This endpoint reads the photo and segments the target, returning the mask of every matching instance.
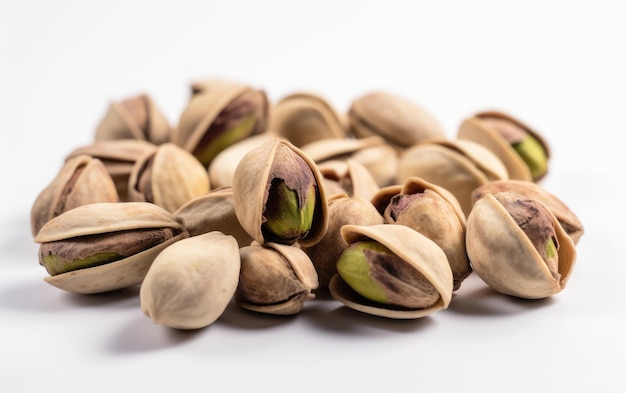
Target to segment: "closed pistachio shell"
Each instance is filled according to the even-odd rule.
[[[238,246],[234,238],[216,231],[184,239],[164,249],[154,260],[141,286],[140,297],[142,312],[156,324],[178,329],[186,330],[203,328],[215,322],[223,313],[233,297],[237,287],[241,265]]]
[[[474,203],[489,193],[493,194],[504,191],[511,191],[527,198],[539,200],[550,209],[566,232],[571,237],[576,245],[584,233],[584,226],[576,214],[559,198],[536,183],[531,181],[513,180],[511,179],[491,182],[476,189],[472,192],[472,202]]]
[[[472,140],[483,145],[492,151],[501,161],[504,164],[511,179],[530,181],[538,181],[545,176],[546,172],[534,178],[528,165],[511,145],[511,142],[506,139],[494,124],[489,121],[489,119],[495,119],[508,122],[513,126],[517,127],[525,132],[537,140],[541,146],[545,155],[546,165],[550,155],[550,150],[548,145],[541,135],[520,121],[507,114],[496,111],[485,111],[477,114],[464,120],[460,126],[457,135],[458,139]]]
[[[113,180],[100,160],[87,155],[79,155],[67,160],[53,180],[37,197],[31,209],[31,232],[34,237],[46,222],[66,211],[82,205],[100,202],[118,202],[119,198]]]
[[[318,164],[332,160],[342,160],[351,159],[363,165],[369,172],[380,188],[395,183],[398,167],[398,153],[393,147],[389,146],[383,138],[379,136],[372,136],[361,138],[329,138],[312,142],[302,147],[303,151],[310,156],[312,160]]]
[[[237,166],[245,154],[254,148],[276,137],[277,136],[269,132],[254,135],[237,142],[218,153],[209,166],[208,170],[211,186],[216,188],[223,187],[231,187],[233,183],[234,173]]]
[[[94,239],[99,235],[125,234],[132,232],[140,234],[146,231],[163,229],[173,235],[160,243],[121,259],[97,266],[78,269],[44,278],[46,282],[58,288],[71,292],[85,294],[105,292],[137,285],[142,281],[156,255],[170,244],[187,237],[188,233],[178,218],[156,205],[143,202],[126,202],[124,203],[96,203],[80,206],[66,212],[51,220],[43,226],[35,238],[35,242],[41,244],[40,249],[58,241],[75,241],[75,247],[91,244],[89,239]],[[119,243],[115,247],[127,248],[131,247],[140,249],[147,246]],[[139,235],[136,240],[142,240]]]
[[[173,143],[167,143],[161,145],[154,151],[144,156],[136,162],[129,178],[129,197],[131,201],[155,203],[168,211],[173,212],[189,201],[197,197],[208,193],[210,189],[209,175],[204,166],[191,154]]]
[[[208,88],[200,93],[193,95],[180,117],[178,127],[173,131],[172,142],[193,154],[207,168],[211,162],[220,151],[238,141],[265,131],[268,113],[268,103],[266,95],[263,91],[253,89],[245,85],[224,83],[212,88]]]
[[[106,114],[97,127],[95,134],[96,141],[103,140],[134,139],[148,141],[155,144],[165,143],[170,140],[171,127],[168,121],[163,114],[157,107],[151,97],[146,94],[142,94],[117,102],[112,102]]]
[[[331,280],[329,287],[332,296],[348,307],[369,314],[398,319],[411,319],[423,317],[448,307],[452,297],[453,279],[449,264],[443,251],[434,242],[418,232],[412,229],[402,225],[381,224],[368,226],[344,225],[341,230],[342,236],[347,244],[369,239],[374,240],[390,250],[393,254],[399,257],[413,269],[417,270],[432,286],[438,294],[439,298],[430,307],[413,309],[395,307],[367,300],[358,294],[337,274]]]
[[[299,248],[294,246],[267,242],[261,246],[256,242],[240,249],[241,265],[240,281],[235,296],[235,300],[240,307],[253,311],[269,314],[282,315],[291,315],[299,313],[302,309],[306,301],[316,298],[312,291],[318,287],[318,277],[315,269],[309,257]]]
[[[118,139],[114,140],[99,140],[90,145],[82,146],[74,150],[66,157],[66,162],[72,158],[83,154],[91,156],[100,160],[104,165],[113,180],[115,184],[120,201],[129,201],[128,194],[128,184],[131,172],[136,161],[156,150],[157,145],[143,140],[129,139]]]
[[[375,135],[381,136],[390,143],[400,148],[405,148],[429,138],[445,138],[445,132],[436,118],[431,114],[406,98],[387,92],[371,92],[359,97],[353,101],[349,113],[350,124],[353,134],[360,138]]]
[[[303,92],[298,92],[286,96],[277,102],[272,109],[268,125],[268,129],[297,146],[301,147],[317,140],[329,138],[345,138],[348,134],[347,122],[326,99],[316,94]]]
[[[178,217],[182,218],[185,227],[192,237],[194,236],[214,231],[218,231],[232,236],[237,240],[239,247],[248,246],[253,240],[250,236],[242,227],[235,214],[232,187],[222,187],[211,191],[207,194],[194,198],[179,208],[174,214]]]
[[[336,191],[333,193],[345,193],[351,196],[358,196],[368,200],[376,194],[380,188],[371,174],[363,165],[356,161],[351,159],[345,160],[330,160],[319,164],[318,167],[325,181],[327,190],[332,186]]]
[[[326,232],[328,221],[326,194],[321,174],[316,164],[303,152],[284,139],[275,138],[249,151],[241,160],[235,171],[233,182],[233,192],[235,212],[240,223],[253,239],[262,244],[270,237],[264,225],[269,222],[268,215],[268,206],[287,211],[288,207],[300,208],[300,212],[290,210],[285,216],[304,214],[304,209],[309,217],[305,219],[309,229],[304,232],[292,233],[281,242],[293,244],[297,242],[303,246],[309,246],[318,242]],[[276,184],[284,184],[287,188],[291,187],[292,200],[278,200],[279,193],[272,194],[272,187]],[[303,205],[300,201],[311,202],[310,197],[315,198],[313,207]],[[271,237],[280,237],[281,234],[275,234]],[[276,242],[277,238],[270,241]],[[286,217],[289,219],[298,217]]]
[[[349,196],[345,194],[337,194],[328,198],[329,222],[326,233],[320,242],[310,247],[303,248],[315,266],[318,276],[320,287],[327,288],[330,280],[337,272],[336,263],[337,259],[347,245],[342,239],[340,230],[342,226],[347,224],[360,225],[374,225],[383,223],[383,218],[369,201],[359,196]]]
[[[432,140],[415,145],[405,150],[400,157],[397,181],[401,184],[410,177],[416,176],[446,189],[452,193],[460,204],[466,216],[471,208],[471,192],[476,188],[493,180],[509,179],[506,170],[491,151],[477,143],[469,141],[452,141]]]
[[[539,201],[526,198],[512,192],[502,192],[495,194],[487,194],[476,202],[467,220],[466,243],[468,255],[474,270],[480,278],[497,291],[505,294],[528,299],[539,299],[551,296],[563,290],[572,272],[576,257],[576,251],[574,243],[548,208]],[[522,229],[513,217],[509,206],[513,207],[527,229]],[[536,239],[546,239],[552,243],[550,249]],[[534,243],[540,243],[541,253]],[[551,258],[547,260],[542,259],[544,254]]]

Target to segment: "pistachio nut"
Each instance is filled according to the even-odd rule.
[[[407,179],[398,193],[389,197],[383,212],[384,222],[388,224],[398,224],[407,226],[421,233],[436,243],[445,253],[453,274],[454,283],[453,290],[460,289],[461,284],[471,273],[471,268],[465,248],[465,241],[466,219],[460,205],[452,193],[443,188],[417,177],[412,177]],[[383,199],[375,195],[374,200]]]
[[[495,180],[508,179],[508,174],[503,164],[490,150],[476,142],[456,139],[458,140],[430,140],[415,145],[405,150],[400,156],[397,182],[401,184],[411,177],[419,177],[429,182],[445,188],[453,194],[460,204],[466,216],[472,207],[471,198],[471,193],[475,188]]]
[[[574,243],[564,230],[556,218],[544,204],[535,199],[529,199],[512,192],[506,191],[493,194],[487,194],[476,202],[467,220],[466,241],[468,256],[474,270],[481,279],[491,287],[501,293],[527,299],[540,299],[559,293],[565,286],[574,266],[576,255],[576,251]]]
[[[309,246],[318,242],[325,233],[328,223],[328,216],[326,195],[322,177],[317,166],[312,160],[299,149],[286,140],[279,138],[274,138],[248,152],[241,160],[235,171],[233,182],[233,192],[235,213],[243,228],[260,244],[267,241],[288,244],[298,242],[303,246]]]
[[[132,139],[147,141],[156,144],[160,144],[169,141],[171,132],[171,127],[168,121],[149,95],[145,94],[141,94],[119,101],[115,101],[110,104],[107,112],[98,125],[96,129],[95,136],[96,141],[103,140]]]
[[[201,93],[193,95],[180,117],[177,129],[173,132],[172,141],[194,155],[207,168],[219,152],[238,141],[265,131],[268,113],[268,101],[265,92],[242,85],[225,83],[218,87],[206,90]]]
[[[232,299],[238,284],[241,263],[237,242],[233,237],[216,231],[183,239],[165,248],[155,259],[147,273],[140,289],[141,311],[156,324],[178,329],[197,329],[205,327],[213,323],[221,316]]]
[[[186,203],[173,213],[183,220],[185,227],[191,236],[196,236],[205,233],[216,231],[232,236],[237,240],[239,247],[248,246],[253,240],[250,236],[242,227],[235,214],[232,187],[222,187],[210,191],[207,194],[199,196]]]
[[[419,318],[448,307],[452,297],[453,283],[452,273],[444,252],[434,242],[418,232],[403,225],[380,224],[368,226],[344,225],[341,230],[342,237],[349,246],[342,253],[337,262],[338,274],[332,277],[329,287],[331,295],[348,307],[368,314],[397,319],[410,319]]]
[[[375,135],[383,137],[388,143],[401,149],[405,148],[427,139],[445,137],[445,132],[436,118],[424,109],[407,99],[398,95],[386,92],[370,92],[359,97],[353,101],[348,113],[352,133],[359,138]]]
[[[94,203],[77,207],[67,211],[47,222],[38,233],[34,240],[40,244],[39,253],[39,261],[51,276],[45,278],[45,281],[54,286],[67,291],[85,294],[105,292],[132,286],[141,283],[150,265],[158,253],[170,244],[189,236],[180,219],[155,204],[143,202],[127,202],[123,203]]]
[[[395,183],[398,167],[398,154],[396,150],[385,142],[383,138],[379,136],[373,136],[361,138],[329,138],[312,142],[302,147],[302,150],[314,160],[318,165],[326,161],[351,159],[363,165],[370,173],[378,185],[382,187]]]
[[[102,162],[115,184],[120,201],[129,201],[128,192],[128,185],[131,172],[134,165],[137,160],[156,150],[157,145],[146,141],[133,139],[119,139],[115,140],[99,140],[92,144],[80,147],[74,150],[66,157],[66,162],[76,156],[85,154],[98,159]]]
[[[493,194],[504,191],[510,191],[530,199],[535,199],[543,203],[555,216],[567,234],[571,237],[576,245],[584,233],[584,226],[576,214],[559,198],[535,182],[519,180],[503,180],[492,182],[479,187],[471,193],[472,203],[474,203],[489,193]]]
[[[457,138],[472,140],[485,146],[495,153],[505,166],[511,179],[531,181],[539,181],[547,174],[550,151],[548,145],[540,134],[513,117],[501,112],[491,111],[478,113],[462,122],[457,134]]]
[[[209,175],[205,167],[189,152],[172,143],[166,143],[161,145],[155,150],[138,159],[131,172],[129,179],[128,193],[130,201],[155,203],[168,211],[173,212],[186,203],[194,198],[208,193],[210,189]]]
[[[344,193],[350,196],[358,196],[368,200],[376,194],[380,188],[370,172],[361,164],[357,161],[350,159],[344,160],[331,160],[320,163],[318,167],[323,177],[328,195],[340,193]]]
[[[100,202],[118,202],[119,198],[113,180],[100,160],[87,155],[78,155],[66,161],[51,183],[38,195],[31,209],[31,232],[34,237],[46,222],[66,211],[82,205]]]
[[[303,308],[305,302],[316,297],[312,291],[318,287],[318,278],[314,266],[309,258],[299,247],[269,242],[260,245],[256,242],[240,249],[241,267],[239,282],[235,295],[235,301],[241,307],[248,310],[269,314],[282,315],[293,315],[299,313]]]
[[[347,246],[342,237],[340,231],[342,226],[347,224],[360,225],[375,225],[383,223],[383,218],[369,201],[359,196],[349,196],[346,194],[336,194],[328,198],[329,221],[328,228],[323,238],[316,244],[310,247],[304,247],[302,248],[310,258],[318,274],[319,283],[321,288],[327,289],[331,278],[337,273],[336,262],[341,253]]]
[[[348,134],[347,119],[341,116],[327,100],[320,96],[312,93],[299,92],[290,94],[284,97],[275,104],[271,111],[267,129],[274,131],[280,137],[286,139],[299,148],[317,140],[329,138],[345,138]]]
[[[268,132],[265,132],[260,134],[254,135],[239,141],[226,148],[216,155],[208,169],[211,186],[216,188],[223,187],[230,187],[233,183],[234,173],[237,166],[245,154],[254,148],[259,146],[265,142],[272,140],[276,136]]]

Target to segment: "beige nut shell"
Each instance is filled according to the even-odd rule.
[[[510,121],[524,129],[531,135],[538,140],[545,150],[548,159],[550,156],[550,151],[547,142],[535,131],[520,121],[507,114],[496,111],[484,111],[464,120],[460,126],[456,138],[470,140],[482,144],[494,153],[502,162],[507,169],[510,179],[530,181],[539,181],[540,179],[533,179],[529,167],[510,145],[495,128],[483,121],[482,118],[489,117],[493,117]]]
[[[354,100],[348,113],[351,127],[353,134],[359,138],[375,135],[381,136],[387,141],[399,147],[408,147],[427,139],[445,137],[445,132],[436,118],[431,114],[406,98],[387,92],[372,92],[363,95]]]
[[[310,259],[304,251],[298,247],[270,242],[266,242],[262,246],[255,242],[249,246],[240,249],[242,265],[248,260],[252,263],[262,263],[262,261],[253,259],[261,257],[270,258],[282,258],[287,262],[302,285],[308,292],[305,297],[300,296],[291,298],[285,302],[273,304],[262,305],[249,302],[241,296],[236,295],[235,299],[240,307],[253,311],[269,314],[280,315],[293,315],[298,313],[302,310],[305,301],[315,298],[315,295],[311,292],[319,286],[318,277],[317,273]],[[275,253],[267,253],[268,249]],[[261,254],[257,253],[259,251],[263,252]]]
[[[107,264],[73,271],[53,276],[45,277],[45,281],[60,289],[81,294],[87,294],[107,292],[136,285],[142,282],[152,262],[158,253],[170,244],[187,237],[188,233],[178,218],[154,204],[142,202],[127,202],[123,203],[96,203],[77,207],[49,221],[40,231],[35,238],[35,242],[42,243],[82,236],[128,230],[158,228],[173,228],[180,231],[180,234],[169,240],[156,246],[126,258]]]
[[[184,239],[166,248],[156,257],[141,286],[140,297],[142,312],[156,324],[178,329],[198,329],[210,325],[221,316],[233,297],[237,286],[240,268],[239,246],[233,237],[216,231]]]
[[[31,209],[31,232],[34,237],[45,223],[51,219],[66,211],[82,205],[100,202],[118,202],[119,199],[115,183],[100,160],[84,154],[69,158],[52,181],[37,197]],[[71,185],[69,183],[80,166],[84,169]],[[63,208],[59,209],[61,203]]]
[[[558,280],[554,278],[527,236],[492,194],[488,194],[475,203],[474,207],[467,220],[466,243],[467,251],[473,268],[477,275],[491,287],[500,293],[528,299],[540,299],[556,294],[564,288],[575,264],[576,250],[573,241],[567,234],[551,212],[559,246],[558,257],[558,271],[561,276]]]
[[[234,201],[232,191],[232,187],[222,187],[211,191],[207,194],[194,198],[179,208],[174,214],[182,219],[186,228],[190,234],[190,236],[194,236],[214,231],[219,231],[227,235],[233,236],[237,241],[240,247],[249,245],[253,240],[247,232],[243,229],[236,216],[234,210]]]
[[[474,142],[468,141],[457,143],[450,141],[429,141],[412,146],[405,150],[400,157],[397,181],[403,183],[410,177],[416,176],[446,189],[452,193],[460,204],[466,216],[472,208],[471,192],[478,187],[494,180],[508,179],[508,175],[502,164],[494,154],[486,148]]]
[[[172,132],[172,142],[190,152],[193,152],[212,123],[227,105],[250,87],[246,85],[225,82],[217,85],[213,88],[207,88],[192,96],[187,106],[182,113],[179,119],[178,127]]]
[[[298,92],[287,95],[277,102],[272,109],[268,125],[268,129],[299,147],[318,140],[329,138],[345,138],[348,133],[347,119],[343,118],[326,99],[316,94],[307,92]]]
[[[570,236],[576,245],[584,233],[584,226],[576,214],[559,198],[536,183],[531,181],[515,180],[508,180],[494,181],[484,185],[476,189],[472,192],[472,202],[474,203],[488,193],[494,193],[502,191],[511,191],[528,198],[539,200],[550,209],[562,225],[564,229]]]
[[[447,308],[451,301],[453,288],[453,279],[451,270],[443,250],[431,240],[411,228],[402,225],[382,224],[369,226],[346,225],[342,227],[341,232],[345,242],[349,244],[365,239],[375,240],[389,249],[408,263],[423,275],[439,293],[440,299],[431,307],[413,310],[388,308],[383,304],[378,304],[367,300],[351,289],[338,274],[331,279],[329,287],[332,296],[348,307],[366,313],[389,318],[402,319],[413,319],[423,317],[439,310]]]
[[[137,160],[130,174],[128,192],[130,200],[137,202],[146,202],[145,194],[138,190],[137,185],[140,176],[148,161],[152,159],[151,182],[152,193],[154,198],[152,202],[162,207],[168,211],[173,212],[192,199],[208,193],[211,187],[208,173],[205,167],[189,152],[172,143],[166,143],[161,145],[154,151]]]
[[[341,183],[342,180],[347,180],[349,187],[340,187],[340,192],[346,193],[350,196],[357,196],[369,200],[379,191],[380,187],[368,169],[359,162],[352,159],[344,160],[330,160],[318,164],[318,167],[324,179]]]
[[[276,137],[271,140],[255,148],[246,154],[241,160],[235,171],[233,182],[233,192],[235,212],[242,226],[259,245],[265,242],[261,228],[269,174],[279,144],[284,144],[297,154],[308,164],[312,171],[316,182],[318,191],[316,207],[316,219],[313,226],[307,235],[297,242],[303,246],[309,246],[318,242],[323,236],[327,229],[328,219],[327,199],[322,176],[317,166],[309,156],[289,142],[281,138]]]
[[[96,128],[95,137],[96,141],[105,140],[132,139],[147,141],[156,144],[166,143],[170,139],[171,128],[170,124],[163,114],[158,108],[150,96],[144,94],[137,97],[146,100],[147,106],[148,123],[150,128],[150,134],[147,138],[144,132],[133,118],[125,107],[119,102],[113,102],[110,104],[107,112]]]

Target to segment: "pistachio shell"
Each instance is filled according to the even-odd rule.
[[[347,224],[362,225],[374,225],[383,223],[383,218],[369,201],[359,196],[349,196],[345,194],[336,194],[328,198],[329,223],[326,233],[319,243],[310,247],[303,247],[303,249],[311,259],[317,271],[319,282],[321,287],[327,287],[333,275],[337,274],[336,263],[338,257],[347,246],[343,240],[340,231],[342,226]]]
[[[192,237],[194,236],[214,231],[219,231],[227,235],[231,235],[237,240],[239,247],[247,246],[252,242],[252,238],[242,227],[235,214],[234,207],[234,203],[231,186],[212,190],[208,194],[197,197],[191,200],[179,208],[174,214],[178,217],[182,218],[185,227]]]
[[[264,92],[260,90],[254,90],[247,86],[226,82],[213,88],[208,88],[201,93],[193,95],[180,117],[177,129],[173,133],[171,141],[198,157],[201,153],[197,150],[207,133],[212,132],[211,128],[219,118],[220,114],[235,100],[242,95],[252,91],[260,93],[262,101],[261,108],[257,108],[260,112],[254,120],[254,125],[250,135],[232,137],[235,140],[231,144],[246,137],[263,132],[266,128],[266,124],[268,112],[268,105],[267,98]],[[211,159],[199,159],[208,168]]]
[[[115,140],[100,140],[90,145],[80,147],[71,152],[66,158],[66,161],[79,155],[85,154],[101,160],[114,182],[121,201],[128,201],[128,184],[131,172],[134,165],[137,160],[154,151],[158,147],[154,144],[146,141],[133,139],[119,139]]]
[[[210,325],[222,315],[234,295],[238,282],[241,263],[237,243],[233,237],[215,231],[184,239],[164,249],[155,259],[142,283],[140,291],[141,309],[154,323],[178,329],[198,329]]]
[[[240,307],[253,311],[279,315],[291,315],[299,313],[303,309],[304,302],[315,297],[312,291],[318,287],[318,279],[316,271],[310,259],[300,248],[288,245],[266,242],[262,246],[256,243],[240,249],[242,267],[239,286],[234,299]]]
[[[218,153],[211,163],[208,169],[209,177],[211,185],[216,188],[223,187],[230,187],[233,183],[234,173],[237,166],[245,154],[254,148],[276,137],[277,136],[268,132],[265,132],[260,134],[254,135],[237,142]]]
[[[565,286],[574,266],[576,255],[575,245],[551,212],[546,208],[551,217],[558,245],[558,277],[554,277],[526,233],[519,227],[505,208],[492,194],[487,194],[476,202],[467,220],[466,243],[468,255],[474,270],[490,287],[504,294],[530,299],[544,298],[560,292]],[[500,194],[516,195],[509,192],[504,192]]]
[[[287,147],[304,160],[311,170],[316,184],[317,194],[312,227],[308,233],[297,241],[303,246],[309,246],[318,242],[323,236],[326,231],[328,223],[328,216],[326,194],[322,176],[317,166],[306,154],[286,140],[279,138],[274,138],[270,141],[266,142],[250,151],[242,158],[235,172],[233,182],[233,192],[235,212],[240,223],[253,239],[262,245],[265,241],[262,230],[263,218],[266,201],[268,194],[268,185],[270,181],[270,172],[277,150],[281,144]]]
[[[381,136],[390,143],[399,147],[404,148],[431,138],[445,138],[445,132],[435,117],[419,106],[407,99],[387,92],[371,92],[354,100],[349,111],[349,119],[353,134],[360,138],[375,135]]]
[[[431,307],[420,309],[409,309],[391,308],[384,305],[369,301],[354,292],[343,280],[339,275],[334,275],[330,282],[329,287],[332,296],[348,307],[369,314],[398,319],[410,319],[423,317],[439,310],[447,308],[451,300],[453,284],[452,273],[444,252],[434,242],[413,229],[400,225],[381,224],[368,226],[344,225],[340,231],[345,242],[350,244],[363,239],[372,239],[386,247],[421,273],[440,294],[440,299]]]
[[[466,219],[460,205],[452,193],[445,189],[418,177],[412,177],[407,179],[398,193],[389,197],[384,213],[384,222],[390,224],[398,224],[407,226],[421,233],[436,243],[445,253],[453,273],[454,283],[454,290],[459,289],[463,280],[470,275],[471,269],[465,248],[465,241]],[[382,195],[375,198],[382,201]],[[397,199],[404,196],[406,199]],[[419,196],[413,199],[413,195]]]
[[[320,96],[312,93],[299,92],[285,96],[275,104],[271,112],[268,128],[281,137],[286,139],[296,146],[300,147],[317,140],[329,138],[345,138],[348,132],[346,122],[326,99]]]
[[[549,160],[550,154],[549,147],[545,140],[535,131],[518,120],[504,113],[495,111],[485,111],[477,114],[463,121],[457,133],[457,138],[469,140],[482,144],[493,152],[499,158],[506,168],[510,178],[516,180],[537,181],[541,178],[534,179],[528,166],[507,141],[494,127],[484,120],[486,118],[494,118],[503,119],[511,122],[522,128],[539,141],[544,149]]]
[[[508,179],[506,172],[492,152],[477,143],[469,141],[458,143],[451,141],[432,140],[415,145],[405,150],[400,157],[397,181],[401,184],[410,177],[415,176],[442,187],[451,192],[459,202],[466,216],[471,208],[471,192],[476,188],[497,179]]]
[[[339,193],[343,192],[351,196],[358,196],[368,200],[376,194],[380,188],[371,174],[363,165],[356,161],[351,159],[345,160],[330,160],[319,164],[318,167],[324,179],[328,189],[328,185],[333,183],[339,186]]]
[[[171,212],[175,211],[184,204],[196,197],[207,194],[210,189],[209,175],[204,166],[191,154],[173,143],[166,143],[161,145],[154,151],[140,159],[136,162],[130,176],[128,189],[130,200],[138,202],[152,202]],[[149,169],[149,179],[147,188],[141,188],[144,172]]]
[[[103,234],[112,232],[156,228],[173,228],[179,234],[174,237],[158,245],[123,259],[103,265],[72,271],[44,278],[46,282],[58,288],[71,292],[82,294],[100,293],[133,286],[141,283],[152,262],[159,252],[169,245],[188,236],[188,232],[184,228],[179,219],[161,208],[153,204],[140,202],[127,202],[125,203],[96,203],[77,207],[64,213],[45,224],[35,238],[35,242],[44,243],[90,235]]]
[[[134,139],[147,141],[157,144],[165,143],[169,140],[171,129],[169,123],[163,114],[157,107],[151,97],[145,94],[143,94],[118,102],[111,103],[106,114],[98,125],[95,134],[96,141],[103,140]]]
[[[398,168],[398,154],[396,150],[387,144],[383,138],[378,136],[372,136],[363,138],[329,138],[312,142],[302,147],[303,152],[310,156],[313,161],[320,164],[326,161],[351,159],[363,165],[369,172],[380,187],[386,186],[395,182]]]
[[[119,198],[113,180],[100,160],[86,155],[79,155],[67,160],[51,183],[38,195],[31,209],[31,230],[33,237],[37,234],[43,225],[51,219],[66,211],[82,205],[100,202],[118,202]]]
[[[530,181],[514,180],[502,180],[492,182],[484,185],[474,190],[471,195],[473,204],[480,199],[486,194],[490,193],[493,194],[503,191],[511,191],[528,198],[539,200],[549,208],[576,245],[584,233],[584,227],[581,221],[571,209],[560,199],[536,183]]]

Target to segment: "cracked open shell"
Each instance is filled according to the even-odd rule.
[[[215,84],[192,96],[185,109],[180,116],[178,126],[173,132],[171,141],[194,155],[207,168],[211,162],[220,151],[238,141],[265,131],[269,107],[267,97],[264,91],[255,89],[242,84],[224,82]]]
[[[40,244],[39,255],[40,263],[52,274],[44,280],[57,288],[71,292],[83,294],[100,293],[133,286],[141,283],[156,255],[167,246],[189,236],[180,219],[158,206],[147,202],[125,202],[123,203],[96,203],[77,207],[54,218],[44,225],[35,238],[35,242]],[[52,257],[52,263],[45,262],[47,257]]]
[[[487,194],[476,202],[467,220],[466,241],[467,252],[474,271],[484,282],[500,293],[528,299],[541,299],[555,294],[563,290],[572,272],[576,258],[576,249],[573,241],[550,210],[540,201],[522,196],[512,192],[506,191],[493,194]]]
[[[95,137],[96,141],[102,140],[133,139],[147,141],[156,144],[164,143],[170,140],[171,127],[168,121],[149,95],[145,94],[141,94],[121,101],[116,101],[111,103],[106,114],[102,119],[96,128]]]
[[[457,133],[457,138],[469,140],[482,144],[490,150],[499,158],[506,168],[510,178],[515,180],[538,181],[542,179],[547,173],[547,167],[550,156],[550,149],[548,144],[542,136],[536,131],[512,116],[498,111],[487,111],[478,113],[462,122]],[[522,130],[535,139],[543,150],[546,168],[545,172],[538,176],[533,176],[528,164],[524,160],[516,151],[511,144],[493,124],[489,122],[489,118],[510,123],[510,125]]]
[[[101,202],[119,202],[119,197],[113,180],[100,160],[87,155],[79,155],[67,160],[53,180],[38,196],[33,204],[31,211],[31,232],[34,237],[45,223],[66,211],[85,204]]]
[[[388,305],[370,300],[359,294],[338,274],[331,279],[329,287],[332,296],[348,307],[369,314],[396,319],[413,319],[423,317],[448,307],[452,297],[453,287],[453,280],[452,273],[444,252],[434,242],[418,232],[408,227],[402,225],[383,224],[368,226],[346,225],[341,228],[342,237],[347,244],[352,244],[365,240],[373,240],[386,248],[406,264],[405,268],[416,270],[432,287],[436,293],[437,299],[428,306],[423,308],[407,308]]]
[[[250,236],[260,244],[269,241],[290,244],[297,242],[303,246],[309,246],[318,242],[326,232],[328,224],[328,216],[327,199],[322,175],[313,160],[288,141],[276,137],[248,152],[241,160],[235,171],[232,188],[233,192],[235,213],[242,226]],[[284,230],[290,234],[283,239],[278,239],[283,233],[268,236],[267,224],[272,220],[267,218],[270,204],[273,209],[274,217],[280,216],[289,220],[298,222],[298,217],[310,216],[301,221],[304,226],[291,231]],[[290,198],[278,198],[279,192],[272,192],[276,183]],[[309,201],[309,196],[314,196],[314,206],[302,204]],[[305,226],[310,229],[299,231]]]

